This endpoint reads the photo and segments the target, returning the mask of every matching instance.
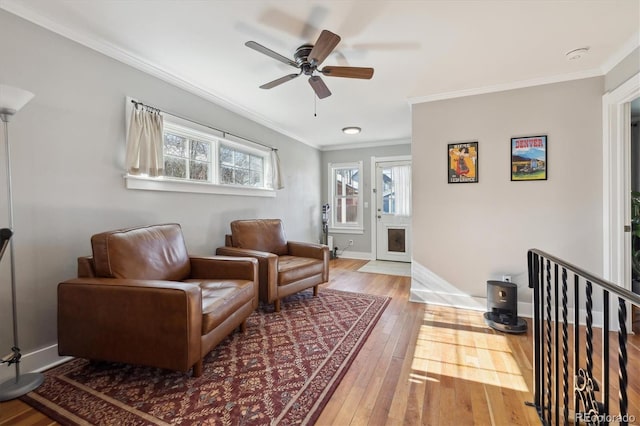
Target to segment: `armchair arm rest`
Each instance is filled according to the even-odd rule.
[[[84,256],[78,257],[77,276],[80,278],[89,278],[95,277],[95,269],[94,265],[93,256]]]
[[[191,266],[191,278],[200,279],[198,278],[221,279],[243,279],[257,282],[258,278],[258,263],[257,259],[250,257],[216,256],[190,256]]]
[[[312,243],[288,241],[288,250],[290,255],[293,256],[313,258],[324,260],[326,256],[328,260],[330,255],[329,247],[325,245]]]
[[[238,248],[234,247],[228,247],[218,247],[216,250],[216,255],[229,256],[252,257],[259,259],[271,259],[276,258],[277,260],[277,255],[272,253],[249,249]]]
[[[263,301],[271,302],[277,298],[278,257],[278,256],[272,253],[254,250],[231,247],[220,247],[216,249],[216,255],[248,257],[255,257],[258,261],[258,277],[260,297]]]
[[[168,281],[100,278],[81,278],[66,281],[58,284],[58,346],[60,354],[93,359],[148,365],[182,371],[186,371],[200,359],[201,352],[202,304],[200,287],[192,284]]]
[[[329,270],[330,250],[328,246],[320,244],[288,241],[288,245],[289,255],[295,256],[319,259],[323,261],[323,272],[322,274],[323,282],[327,282],[329,279]]]

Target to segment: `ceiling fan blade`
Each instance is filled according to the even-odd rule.
[[[363,79],[371,79],[374,73],[374,68],[356,67],[334,66],[325,66],[321,71],[323,75],[333,77],[341,77]]]
[[[291,74],[287,75],[267,83],[260,86],[261,89],[270,89],[284,83],[293,79],[299,76],[301,74]]]
[[[337,45],[340,42],[341,38],[337,35],[327,30],[323,30],[320,35],[316,43],[308,56],[309,61],[313,64],[317,66],[321,64],[324,61]]]
[[[287,58],[284,56],[277,53],[254,41],[249,41],[245,43],[245,46],[264,54],[270,57],[279,61],[297,68],[299,68],[298,64],[292,60]]]
[[[319,99],[323,99],[331,95],[330,91],[322,79],[318,76],[311,76],[308,80],[314,91]]]

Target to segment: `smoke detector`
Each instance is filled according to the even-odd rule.
[[[575,60],[579,59],[588,53],[589,49],[588,47],[584,47],[576,49],[567,52],[565,56],[566,56],[567,60]]]

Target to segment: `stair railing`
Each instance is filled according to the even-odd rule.
[[[534,304],[533,335],[534,342],[533,389],[534,402],[529,404],[536,408],[543,425],[564,425],[575,424],[600,425],[612,423],[626,425],[637,420],[628,412],[627,335],[627,323],[630,306],[640,307],[640,296],[573,265],[537,249],[533,249],[528,252],[529,287],[533,289]],[[617,297],[617,326],[612,330],[617,332],[618,357],[617,362],[618,378],[617,385],[618,393],[617,398],[612,393],[612,387],[616,387],[610,380],[610,368],[616,368],[609,363],[611,342],[610,300]],[[594,336],[594,313],[602,319],[601,340]],[[602,312],[594,312],[594,290],[602,294]],[[601,365],[594,365],[594,347],[597,343],[601,345]],[[569,310],[570,298],[573,306],[573,327],[569,325]],[[584,307],[586,327],[580,327],[580,311]],[[569,281],[573,277],[573,295],[569,294]],[[599,381],[594,375],[599,368],[601,375]],[[610,401],[617,401],[617,408],[610,407]],[[569,328],[573,329],[573,339],[569,339]],[[584,348],[580,337],[584,332]]]

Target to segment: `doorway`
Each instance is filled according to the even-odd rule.
[[[603,272],[605,278],[627,289],[632,291],[631,240],[631,144],[630,140],[631,118],[631,102],[640,97],[640,72],[630,78],[613,91],[603,96],[603,131],[604,139],[603,162],[604,177],[603,186],[604,257],[603,262]],[[631,326],[631,312],[629,312],[628,326]],[[613,306],[611,313],[616,312]]]
[[[640,258],[637,256],[640,251],[640,239],[637,235],[637,231],[640,208],[639,202],[640,200],[640,97],[630,102],[630,133],[631,155],[630,160],[632,201],[632,212],[631,221],[632,233],[631,254],[632,276],[632,292],[640,295]],[[640,308],[633,306],[632,313],[632,331],[635,333],[640,333]]]
[[[373,170],[375,175],[374,201],[375,223],[375,256],[376,260],[382,260],[402,262],[411,262],[411,158],[375,159]]]

